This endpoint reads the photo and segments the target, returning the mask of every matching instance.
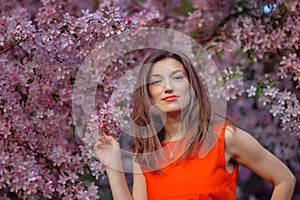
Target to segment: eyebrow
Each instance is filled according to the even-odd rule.
[[[172,72],[171,75],[172,75],[178,72],[181,72],[186,75],[186,73],[182,70],[176,70]],[[148,77],[150,78],[154,76],[162,76],[159,74],[152,74]]]

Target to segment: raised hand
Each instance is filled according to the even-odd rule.
[[[115,138],[111,136],[108,136],[104,134],[103,135],[99,137],[98,141],[96,143],[94,148],[95,148],[97,158],[105,165],[106,170],[110,168],[115,170],[122,171],[123,168],[122,165],[121,151],[119,142],[117,142]]]

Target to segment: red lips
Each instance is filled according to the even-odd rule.
[[[177,99],[179,97],[175,95],[170,95],[172,96],[168,96],[162,99],[164,101],[173,101]]]

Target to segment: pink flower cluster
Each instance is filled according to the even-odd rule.
[[[34,9],[37,13],[31,13],[32,5],[30,3],[24,6],[15,1],[10,2],[0,1],[4,8],[11,8],[9,12],[3,9],[0,21],[0,67],[1,71],[0,80],[0,113],[0,149],[1,154],[0,173],[0,191],[8,188],[10,192],[16,194],[23,199],[44,197],[48,198],[71,199],[99,199],[97,184],[89,180],[82,181],[83,177],[91,175],[97,178],[103,174],[103,166],[93,158],[93,154],[76,135],[71,113],[72,103],[72,86],[78,69],[83,59],[93,47],[94,44],[103,40],[110,35],[114,35],[131,28],[134,24],[130,22],[130,17],[123,18],[118,10],[108,4],[101,5],[93,14],[85,10],[79,17],[68,13],[66,9],[70,7],[71,2],[54,0],[38,3]]]
[[[104,108],[103,106],[97,114],[92,116],[87,125],[90,132],[96,134],[100,135],[104,134],[107,135],[111,135],[115,137],[118,137],[118,131],[120,131],[117,126],[113,120],[113,116],[112,113],[109,112],[110,109],[108,108]]]
[[[10,194],[15,194],[22,199],[34,198],[81,199],[99,199],[99,188],[97,182],[103,174],[103,165],[94,158],[93,146],[102,129],[118,136],[121,132],[117,127],[124,129],[117,123],[127,118],[130,107],[130,98],[125,91],[136,76],[132,74],[126,74],[129,81],[119,85],[118,81],[125,71],[131,68],[145,56],[143,52],[132,55],[125,55],[115,59],[107,69],[101,84],[97,85],[96,104],[96,111],[82,130],[85,134],[80,139],[76,133],[75,124],[86,123],[79,120],[75,123],[72,117],[72,91],[78,70],[84,60],[96,44],[123,32],[146,26],[153,26],[169,28],[186,33],[202,44],[207,51],[214,59],[222,74],[231,117],[239,122],[239,126],[249,131],[280,158],[287,163],[296,174],[300,173],[299,156],[300,120],[299,116],[300,58],[299,52],[300,36],[300,5],[299,1],[280,2],[275,0],[269,1],[234,1],[230,0],[214,1],[165,1],[150,0],[145,3],[126,0],[115,1],[115,6],[109,1],[72,1],[46,0],[36,1],[0,0],[0,129],[0,192],[7,193],[0,199],[8,199]],[[277,5],[268,13],[262,13],[261,9],[264,4]],[[79,117],[83,112],[80,108],[74,108]],[[248,181],[251,176],[245,176],[243,181]],[[113,51],[108,53],[114,55]]]
[[[270,105],[271,107],[269,111],[272,113],[273,117],[279,116],[281,121],[281,124],[283,128],[283,130],[287,130],[292,131],[296,133],[299,138],[300,136],[300,122],[298,118],[300,115],[300,103],[295,94],[287,90],[281,91],[280,92],[278,88],[268,86],[263,92],[263,93],[260,99],[263,105]]]
[[[286,56],[283,56],[282,60],[280,63],[280,69],[279,67],[280,73],[278,74],[282,77],[280,78],[289,78],[293,80],[296,84],[296,89],[299,89],[300,87],[300,60],[299,55],[298,57],[296,53],[291,53]]]

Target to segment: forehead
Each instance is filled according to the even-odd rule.
[[[150,72],[150,76],[156,74],[161,74],[172,73],[174,71],[179,70],[184,72],[186,71],[182,63],[177,60],[173,58],[166,58],[157,62],[153,65],[151,70]]]

